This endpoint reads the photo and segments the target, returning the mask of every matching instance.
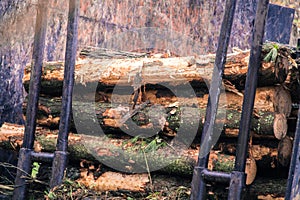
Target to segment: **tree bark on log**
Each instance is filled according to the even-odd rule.
[[[134,159],[144,159],[135,154],[131,147],[141,145],[138,143],[134,143],[132,139],[126,140],[109,138],[101,139],[101,137],[90,136],[88,137],[71,133],[69,137],[69,146],[68,150],[69,154],[69,158],[71,162],[77,162],[83,159],[94,161],[98,158],[100,161],[114,159],[118,156],[118,160],[122,161],[119,153],[120,144],[125,152],[124,156],[128,155],[131,161],[123,163],[125,167],[131,164],[134,171],[134,161],[138,162],[139,161]],[[163,171],[168,173],[172,173],[189,176],[192,176],[193,167],[197,160],[198,156],[198,149],[179,150],[180,154],[175,154],[171,148],[164,148],[164,150],[169,149],[168,152],[162,153],[159,148],[154,151],[153,157],[147,157],[148,162],[162,162],[158,164],[163,164],[166,162],[171,162]],[[7,149],[18,149],[21,147],[23,138],[24,126],[5,123],[0,129],[0,148]],[[263,170],[277,167],[276,163],[277,157],[277,149],[254,144],[251,148],[253,149],[252,158],[258,163],[258,167]],[[36,152],[54,152],[56,148],[57,132],[59,131],[52,131],[39,127],[36,134],[35,149]],[[219,153],[220,151],[212,150],[211,152],[209,168],[215,170],[230,171],[234,165],[234,156]],[[91,140],[86,142],[85,140]]]
[[[83,160],[89,160],[97,163],[99,161],[94,158],[94,153],[98,153],[104,160],[105,156],[108,159],[115,156],[112,147],[109,149],[104,149],[109,146],[106,144],[100,145],[93,153],[82,143],[82,139],[80,135],[70,134],[69,139],[69,147],[68,149],[70,162],[79,162]],[[282,175],[280,166],[276,165],[277,161],[277,148],[266,147],[259,145],[251,145],[252,153],[252,157],[255,161],[257,165],[257,172],[261,172],[265,173],[271,171],[275,171],[277,177]],[[193,172],[193,167],[195,164],[198,157],[199,149],[189,149],[179,157],[178,157],[169,165],[159,171],[163,173],[191,177]],[[13,124],[5,124],[0,129],[0,148],[17,150],[21,147],[24,129],[24,126]],[[280,179],[272,180],[270,184],[270,179],[262,180],[258,177],[250,186],[247,186],[247,194],[256,195],[260,194],[261,195],[276,194],[280,195],[284,194],[285,188],[285,179]],[[54,152],[56,148],[57,131],[50,131],[50,130],[38,127],[37,129],[35,145],[35,151]],[[209,165],[210,169],[227,171],[232,169],[234,161],[234,156],[232,156],[220,153],[220,150],[216,151],[212,150],[209,161]],[[167,157],[161,158],[154,154],[153,158],[148,158],[150,162],[160,162],[166,160]],[[256,172],[255,167],[247,173],[252,179]],[[112,138],[113,144],[121,144]],[[94,137],[93,141],[98,141]],[[129,164],[134,164],[132,160]],[[130,159],[135,158],[132,155]],[[129,163],[120,163],[124,165]]]
[[[133,117],[133,121],[136,122],[138,126],[130,126],[131,128],[126,130],[127,132],[135,135],[139,135],[139,133],[145,132],[147,129],[151,131],[165,129],[169,130],[170,134],[175,134],[176,129],[181,128],[186,128],[186,131],[193,126],[193,124],[200,114],[199,132],[201,132],[203,125],[203,121],[205,114],[205,108],[201,108],[199,109],[191,107],[183,108],[166,108],[166,113],[167,117],[165,119],[167,123],[162,125],[157,122],[162,116],[158,113],[152,117],[154,117],[153,124],[147,116],[152,108],[150,107],[140,111],[135,115]],[[111,104],[107,103],[96,104],[96,115],[90,103],[84,102],[73,102],[73,118],[75,117],[81,120],[76,124],[72,123],[72,129],[76,126],[87,126],[96,116],[99,123],[104,130],[111,133],[115,131],[119,132],[122,127],[126,126],[126,123],[120,123],[125,115],[122,111],[129,111],[130,108],[125,106],[120,106],[112,108]],[[47,126],[51,128],[57,128],[59,123],[60,103],[58,100],[48,100],[44,99],[40,104],[39,108],[38,122],[40,125]],[[252,130],[258,135],[273,135],[273,112],[265,111],[261,111],[252,117]],[[239,126],[241,112],[235,109],[226,110],[226,119],[222,119],[219,123],[225,123],[225,135],[234,137],[238,136],[236,130]],[[183,112],[189,117],[185,119],[181,119],[181,112]],[[51,112],[47,113],[50,109]]]

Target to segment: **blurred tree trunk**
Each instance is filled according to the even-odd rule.
[[[25,16],[24,10],[26,10],[27,5],[25,0],[3,0],[0,4],[0,76],[0,126],[5,122],[17,123],[18,124],[23,124],[24,122],[22,111],[22,105],[24,97],[24,92],[22,82],[24,71],[24,67],[29,60],[31,49],[31,44],[24,42],[26,39],[31,37],[32,32],[29,31],[32,24],[32,20],[20,20]],[[34,10],[27,10],[28,12],[32,12]]]
[[[0,126],[4,121],[8,122],[22,124],[23,122],[22,109],[23,97],[22,74],[22,70],[16,69],[13,63],[13,49],[6,49],[5,52],[2,49],[0,52],[0,76],[1,80],[0,85]]]
[[[239,0],[238,2],[237,0],[237,5],[235,13],[235,17],[234,24],[232,28],[231,41],[230,43],[231,47],[237,47],[243,49],[249,49],[252,38],[252,31],[254,24],[254,20],[256,12],[256,8],[258,0]]]

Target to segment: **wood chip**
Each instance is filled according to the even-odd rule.
[[[80,183],[97,191],[112,191],[123,190],[127,190],[135,192],[143,192],[147,183],[149,182],[148,174],[129,174],[131,175],[114,172],[106,172],[99,177],[98,179],[94,180],[94,176],[91,174],[87,174],[87,172],[82,172],[81,175],[82,177],[77,181]]]

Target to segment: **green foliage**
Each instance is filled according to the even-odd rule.
[[[45,196],[46,194],[47,199],[52,200],[58,199],[57,198],[56,194],[52,191],[47,192],[49,191],[45,191]]]
[[[33,162],[33,167],[31,172],[31,176],[32,178],[36,178],[40,167],[40,164],[37,162]]]
[[[139,136],[135,136],[135,137],[131,139],[131,143],[133,143],[133,144],[137,142],[139,140]]]
[[[148,152],[152,152],[158,150],[158,149],[167,145],[167,143],[157,135],[155,138],[140,138],[140,136],[136,136],[133,138],[124,142],[123,143],[123,148],[124,146],[127,150],[138,151],[142,150],[147,153]],[[125,147],[126,146],[128,147]]]
[[[151,140],[148,145],[144,147],[145,152],[149,152],[158,150],[161,147],[165,146],[167,144],[160,138],[158,137],[160,136],[156,136],[154,140],[153,138],[152,142]]]
[[[275,62],[278,55],[279,45],[275,43],[269,43],[271,44],[267,44],[264,46],[264,50],[268,52],[266,56],[265,56],[263,60],[266,62]]]
[[[159,192],[154,192],[150,194],[145,198],[148,200],[157,200],[161,198],[161,193]]]

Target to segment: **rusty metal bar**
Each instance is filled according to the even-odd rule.
[[[239,131],[235,164],[235,168],[233,172],[234,177],[231,180],[229,190],[229,194],[228,199],[241,199],[241,195],[242,189],[245,183],[245,172],[244,174],[246,164],[249,134],[250,132],[251,118],[253,111],[254,102],[256,89],[257,85],[257,78],[258,70],[261,65],[261,53],[263,41],[265,26],[267,15],[269,0],[260,0],[258,4],[256,14],[253,35],[253,40],[252,42],[250,56],[245,88],[243,103],[243,107],[241,117],[241,121]]]
[[[47,8],[48,0],[39,0],[38,4],[36,21],[35,30],[33,52],[31,68],[31,75],[29,88],[28,103],[26,114],[26,119],[24,135],[23,144],[21,149],[19,153],[18,168],[16,177],[15,182],[16,187],[13,193],[13,199],[25,199],[26,193],[26,179],[23,177],[28,177],[28,174],[30,174],[31,166],[31,152],[33,148],[35,136],[36,124],[36,117],[38,105],[40,87],[41,85],[41,80],[42,68],[44,56],[44,52],[46,32],[47,22]]]
[[[286,200],[290,200],[299,199],[300,195],[300,108],[298,111],[298,115],[297,126],[295,135],[293,148],[291,162],[289,170],[289,174],[288,178],[286,194],[285,193],[285,198]]]
[[[207,167],[208,159],[210,148],[211,141],[206,140],[211,140],[213,132],[212,129],[213,129],[216,117],[220,94],[221,88],[222,78],[224,70],[224,67],[226,60],[227,51],[231,33],[231,29],[233,21],[236,5],[236,0],[227,0],[226,3],[225,11],[221,28],[216,55],[211,85],[209,93],[209,97],[207,105],[205,121],[201,139],[201,149],[199,150],[198,163],[194,170],[193,178],[192,183],[192,192],[191,199],[204,199],[206,194],[206,187],[205,181],[201,175],[201,171]],[[204,152],[205,156],[202,152]]]
[[[60,116],[59,133],[57,141],[56,150],[52,166],[52,175],[50,183],[50,188],[60,184],[62,181],[64,174],[65,167],[67,162],[67,155],[68,139],[70,118],[72,98],[72,93],[74,82],[74,78],[75,64],[77,48],[78,24],[79,8],[80,0],[69,0],[69,9],[67,31],[67,38],[65,59],[64,78],[61,114]]]

